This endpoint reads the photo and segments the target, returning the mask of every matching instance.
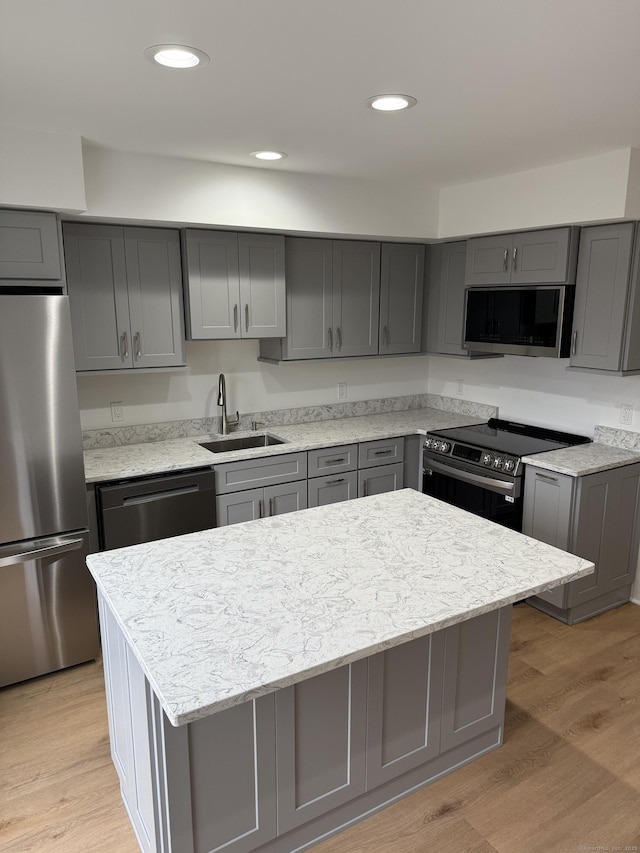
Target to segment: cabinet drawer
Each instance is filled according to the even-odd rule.
[[[360,443],[358,453],[358,468],[364,468],[371,467],[394,463],[402,462],[404,457],[404,437],[386,440],[379,440]]]
[[[247,489],[271,485],[303,479],[307,478],[307,457],[305,452],[257,458],[235,462],[225,463],[215,466],[216,494],[222,494]]]
[[[308,475],[310,478],[322,475],[355,470],[357,466],[357,451],[358,445],[353,444],[349,445],[336,446],[308,452]]]
[[[308,480],[308,507],[324,506],[329,504],[353,499],[357,497],[358,476],[356,471],[335,474]]]

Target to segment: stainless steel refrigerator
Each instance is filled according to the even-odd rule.
[[[0,292],[0,687],[95,658],[99,650],[94,585],[85,563],[88,546],[87,514],[80,425],[72,345],[68,298],[61,295],[17,295]]]

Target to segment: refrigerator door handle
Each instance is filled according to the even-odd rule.
[[[21,563],[66,553],[80,549],[83,545],[83,538],[73,538],[55,537],[49,540],[40,540],[19,546],[17,550],[14,546],[5,546],[0,549],[0,568]]]

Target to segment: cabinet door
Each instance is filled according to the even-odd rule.
[[[279,834],[285,833],[353,799],[365,791],[365,762],[367,661],[358,661],[276,692],[277,792]]]
[[[381,466],[377,468],[370,468],[358,471],[358,496],[361,497],[385,493],[403,488],[403,463],[396,463],[389,465]]]
[[[442,631],[390,649],[368,658],[367,778],[368,791],[430,760],[439,754],[440,742],[440,715],[442,699],[443,655],[444,636]]]
[[[640,465],[629,465],[579,478],[579,494],[572,552],[595,563],[595,573],[571,582],[568,597],[568,606],[575,606],[632,583],[637,563],[638,535],[636,524],[640,485]]]
[[[241,320],[241,337],[246,338],[264,338],[273,337],[280,338],[286,336],[285,258],[284,236],[272,235],[238,234]]]
[[[203,230],[187,230],[184,235],[185,263],[185,280],[187,335],[189,339],[231,339],[240,337],[240,295],[237,234],[233,232],[223,232]]]
[[[573,330],[574,337],[571,361],[572,366],[615,371],[621,369],[621,361],[634,229],[634,223],[618,224],[583,228],[581,232],[578,259]]]
[[[337,502],[353,499],[357,497],[358,483],[357,472],[353,471],[333,476],[320,477],[308,480],[308,507],[322,506]]]
[[[60,247],[56,217],[53,213],[11,210],[0,210],[0,278],[21,280],[51,280],[56,281],[61,279]]]
[[[420,245],[382,244],[381,255],[380,305],[379,334],[379,354],[389,354],[419,352],[421,343],[422,309],[424,286],[424,269],[425,247]]]
[[[286,347],[282,355],[288,359],[311,359],[331,357],[333,337],[333,293],[332,242],[327,240],[308,238],[288,238],[285,244],[286,260],[287,326]]]
[[[467,240],[467,246],[465,281],[465,286],[509,284],[511,281],[511,258],[513,247],[513,240],[511,235],[494,235]]]
[[[513,235],[513,242],[511,272],[511,284],[548,283],[564,283],[569,281],[569,252],[570,228],[563,228],[521,233]]]
[[[308,499],[307,496],[307,480],[294,483],[287,483],[268,487],[264,489],[264,513],[268,517],[287,513],[307,508]]]
[[[576,480],[572,477],[540,469],[526,465],[523,516],[523,533],[536,539],[566,551],[571,548],[571,531]],[[565,606],[566,584],[541,593],[535,597],[561,608]]]
[[[216,500],[216,518],[218,527],[253,520],[264,516],[264,489],[252,489],[224,495],[217,495]]]
[[[439,289],[439,296],[435,331],[435,346],[428,340],[428,349],[435,352],[458,355],[467,355],[467,351],[462,348],[464,325],[465,289],[465,271],[467,252],[467,242],[446,243],[438,249],[441,253],[439,275],[429,286]],[[430,322],[430,332],[433,327]]]
[[[63,233],[76,369],[80,371],[126,368],[133,365],[123,228],[113,226],[65,223]]]
[[[380,287],[380,244],[355,241],[333,241],[333,357],[347,357],[378,354],[378,342]]]
[[[179,232],[172,230],[144,228],[126,228],[124,232],[132,341],[133,367],[160,367],[181,365],[185,364],[182,300],[182,283]]]
[[[445,629],[444,684],[442,711],[441,750],[445,751],[466,742],[473,737],[501,725],[504,719],[505,699],[511,615],[511,605],[501,609],[484,614]]]

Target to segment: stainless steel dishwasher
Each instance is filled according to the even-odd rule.
[[[208,469],[174,475],[165,475],[105,485],[100,485],[96,488],[100,523],[100,541],[102,549],[111,549],[160,539],[216,527],[215,502],[215,476],[213,470]]]

